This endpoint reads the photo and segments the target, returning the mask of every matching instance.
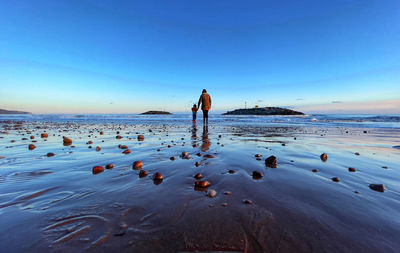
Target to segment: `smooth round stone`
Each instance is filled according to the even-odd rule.
[[[32,150],[36,148],[37,147],[33,144],[29,144],[28,147],[29,150]]]
[[[35,138],[32,134],[32,136],[30,136],[30,139],[34,139]]]
[[[320,155],[320,159],[324,162],[326,162],[328,158],[327,154],[325,153],[324,153]]]
[[[197,161],[195,164],[196,168],[197,167],[201,165],[200,162]]]
[[[335,182],[340,182],[340,178],[336,177],[332,177],[331,180]]]
[[[242,201],[244,202],[242,203],[246,204],[250,204],[254,203],[250,200],[246,199]]]
[[[122,136],[118,135],[117,134],[116,139],[122,139]]]
[[[139,177],[142,178],[147,176],[148,174],[148,172],[143,170],[142,169],[139,173]]]
[[[48,138],[48,133],[41,133],[41,138]]]
[[[316,173],[317,172],[320,170],[316,169],[312,169],[312,172]]]
[[[156,172],[154,175],[154,180],[163,180],[163,177],[161,173],[160,172]]]
[[[358,156],[361,154],[358,152],[353,153]]]
[[[72,140],[66,137],[63,137],[63,144],[64,146],[68,146],[72,144]]]
[[[140,161],[135,161],[132,166],[133,169],[138,170],[142,169],[143,163],[143,162],[139,160]]]
[[[200,157],[203,155],[200,153],[195,154]]]
[[[256,153],[255,157],[259,158],[263,156],[261,154],[257,154]]]
[[[210,185],[209,181],[203,180],[205,181],[196,181],[195,184],[196,187],[205,188],[209,186]]]
[[[171,161],[175,160],[175,157],[170,157],[170,160],[173,160]]]
[[[253,179],[257,180],[262,178],[263,176],[263,174],[262,173],[257,171],[253,171],[252,175]]]
[[[137,137],[138,141],[143,141],[144,139],[144,135],[138,135]]]
[[[125,150],[121,153],[126,154],[130,154],[132,152],[128,149]]]
[[[194,177],[194,178],[198,180],[204,177],[202,175],[201,173],[197,173]]]
[[[265,161],[265,164],[267,167],[276,168],[277,160],[277,158],[276,157],[272,155],[273,156],[269,156]]]
[[[106,165],[106,169],[113,169],[114,165],[111,163]]]
[[[350,172],[356,172],[356,169],[351,167],[349,167],[348,170]]]
[[[95,174],[96,174],[100,173],[104,171],[104,167],[102,166],[94,166],[92,169],[92,173]]]
[[[102,131],[101,130],[100,135],[104,135],[104,132]]]
[[[228,206],[228,203],[225,202],[220,205],[225,207]]]
[[[101,149],[100,145],[99,147],[98,145],[96,148],[96,151],[100,151]]]
[[[236,171],[232,169],[227,172],[230,174],[234,174]]]
[[[202,157],[209,158],[215,158],[215,156],[211,154],[207,154]]]
[[[86,143],[87,144],[93,144],[93,140],[92,142],[91,140]]]
[[[212,198],[214,198],[216,196],[217,192],[214,190],[209,190],[207,195]]]
[[[226,191],[225,190],[224,195],[230,195],[233,194],[229,191]]]
[[[371,184],[370,183],[369,188],[375,191],[382,192],[384,192],[386,188],[383,184]]]
[[[119,145],[119,148],[122,149],[128,149],[128,146],[126,145]]]
[[[55,155],[54,153],[49,152],[48,154],[47,152],[47,157],[51,157]]]

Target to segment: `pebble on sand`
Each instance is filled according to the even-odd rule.
[[[144,170],[141,170],[139,173],[139,177],[142,178],[147,176],[148,174],[148,172]]]
[[[227,172],[230,174],[234,174],[236,171],[232,169]]]
[[[99,147],[98,145],[96,148],[96,151],[100,151],[101,149],[100,145]]]
[[[155,180],[163,180],[163,177],[161,173],[160,172],[156,172],[153,178]]]
[[[175,160],[175,157],[170,157],[170,160],[173,160],[171,161]]]
[[[269,156],[265,161],[265,164],[267,167],[276,168],[277,160],[277,158],[276,157],[272,155],[273,156]]]
[[[224,202],[225,203],[220,204],[225,207],[228,206],[228,203]]]
[[[201,165],[199,161],[198,160],[195,164],[196,168],[197,167]]]
[[[382,192],[384,192],[386,188],[383,184],[371,184],[370,183],[369,188],[375,191]]]
[[[258,158],[262,157],[262,155],[260,154],[256,154],[255,157]]]
[[[312,169],[312,172],[316,173],[317,172],[320,170],[316,169]]]
[[[114,165],[111,163],[106,165],[106,169],[113,169]]]
[[[144,139],[144,135],[138,135],[137,137],[138,141],[143,141]]]
[[[93,144],[93,141],[89,140],[86,144]]]
[[[36,148],[36,146],[32,144],[29,144],[28,147],[29,150],[32,150]]]
[[[121,143],[118,147],[121,149],[128,149],[128,146],[126,145],[121,145]]]
[[[102,166],[94,166],[92,170],[93,175],[94,174],[97,174],[103,172],[104,171],[104,167]]]
[[[30,136],[30,139],[34,139],[35,138],[32,134],[32,136]]]
[[[100,135],[104,135],[104,132],[102,131],[101,130]]]
[[[224,195],[230,195],[233,194],[229,191],[226,191],[225,190]]]
[[[348,170],[350,172],[356,172],[356,169],[351,167],[349,167]]]
[[[361,154],[358,152],[353,153],[358,156]]]
[[[55,155],[54,153],[49,152],[48,154],[47,152],[47,157],[51,157]]]
[[[321,154],[320,159],[324,162],[326,162],[328,158],[328,157],[326,153],[322,153],[324,154]]]
[[[119,135],[118,136],[117,134],[116,139],[121,139],[123,137]]]
[[[203,155],[200,153],[195,154],[200,157],[201,156]]]
[[[135,161],[132,166],[133,169],[138,170],[142,169],[143,163],[143,162],[139,160],[140,161]]]
[[[130,154],[132,152],[128,149],[125,150],[121,153],[126,154]]]
[[[190,159],[190,156],[188,152],[182,152],[181,154],[181,158],[184,159]]]
[[[209,158],[215,158],[215,156],[211,154],[207,154],[202,157]]]
[[[48,133],[42,133],[41,136],[41,138],[48,138]]]
[[[195,184],[196,187],[205,188],[209,186],[210,185],[209,181],[203,180],[205,181],[196,181]]]
[[[243,202],[245,204],[252,204],[252,201],[247,199],[244,199]]]
[[[331,180],[335,182],[340,182],[340,178],[336,177],[332,177]]]
[[[263,174],[262,173],[257,171],[253,171],[252,175],[253,179],[257,180],[262,178],[263,176]]]
[[[197,173],[194,177],[194,178],[198,180],[204,177],[202,175],[201,173]]]
[[[64,146],[68,146],[72,144],[72,140],[66,137],[63,137],[63,144]]]
[[[214,198],[216,196],[217,192],[216,191],[212,189],[213,190],[209,190],[207,195],[212,198]]]

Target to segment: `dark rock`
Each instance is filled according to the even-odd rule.
[[[320,159],[324,162],[326,162],[328,158],[328,157],[326,153],[322,153],[324,154],[321,154]]]
[[[234,174],[236,171],[232,169],[228,171],[230,175],[231,174]]]
[[[262,173],[257,171],[253,171],[252,175],[253,179],[257,180],[262,178],[263,176],[263,174]]]
[[[96,174],[100,173],[104,171],[104,167],[102,166],[94,166],[92,169],[92,173],[95,174]]]
[[[64,146],[68,146],[72,144],[72,140],[66,137],[63,137],[63,144]]]
[[[357,152],[353,153],[358,156],[361,154]]]
[[[226,191],[225,190],[224,195],[230,195],[233,194],[229,191]]]
[[[47,157],[51,157],[55,155],[54,153],[49,152],[48,154],[47,152]]]
[[[130,154],[132,152],[128,149],[125,150],[121,153],[126,154]]]
[[[316,173],[317,171],[318,173],[318,169],[312,169],[312,172]]]
[[[148,111],[141,114],[144,115],[159,115],[168,114],[168,115],[172,113],[168,112],[162,111]]]
[[[350,172],[356,172],[356,169],[351,167],[349,167],[348,170]]]
[[[209,181],[203,180],[205,181],[196,181],[195,184],[196,187],[204,188],[209,187],[210,184]]]
[[[268,157],[265,161],[265,164],[267,167],[276,168],[277,160],[277,158],[276,157],[272,155],[273,156]]]
[[[99,147],[98,145],[96,148],[96,151],[100,151],[101,149],[100,145]]]
[[[209,158],[215,158],[215,156],[211,154],[207,154],[202,157]]]
[[[263,156],[261,154],[257,154],[256,153],[255,157],[259,158]]]
[[[175,160],[175,157],[170,157],[170,160],[173,160],[171,161]]]
[[[194,178],[198,180],[204,177],[202,175],[201,173],[197,173],[194,177]]]
[[[244,204],[252,204],[253,202],[251,200],[245,199],[243,201]]]
[[[386,188],[383,184],[371,184],[370,183],[369,188],[375,191],[382,192],[384,192]]]
[[[156,180],[163,180],[163,176],[162,175],[160,172],[156,172],[154,175],[153,179]]]
[[[32,136],[30,136],[30,139],[34,139],[35,138],[32,134]]]
[[[33,144],[29,144],[28,147],[29,150],[32,150],[36,148],[37,147]]]
[[[141,170],[139,173],[139,177],[142,178],[147,176],[148,174],[148,172],[144,170]]]
[[[340,178],[336,177],[331,178],[331,180],[335,182],[340,182]]]
[[[118,136],[117,134],[116,139],[122,139],[123,137],[119,135]]]
[[[144,135],[138,135],[137,137],[138,141],[143,141],[144,139]]]
[[[197,167],[201,165],[200,162],[197,161],[195,164],[196,168]]]
[[[141,170],[143,165],[143,162],[139,160],[140,161],[135,161],[132,166],[132,169],[137,170]]]

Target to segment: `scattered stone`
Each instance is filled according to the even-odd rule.
[[[210,184],[209,181],[203,180],[205,181],[196,181],[195,184],[196,187],[204,188],[209,187]]]
[[[203,155],[200,153],[195,154],[200,157]]]
[[[286,146],[286,144],[284,143],[281,144],[282,146]]]
[[[99,147],[98,145],[96,148],[96,151],[100,151],[101,149],[100,145]]]
[[[234,174],[236,171],[232,169],[228,171],[230,175],[231,174]]]
[[[183,159],[190,159],[190,156],[188,152],[182,152],[181,157]]]
[[[139,173],[139,177],[142,178],[147,176],[148,174],[148,172],[144,170],[141,170]]]
[[[247,199],[246,199],[242,201],[244,202],[242,203],[247,204],[252,204],[252,201]]]
[[[209,158],[215,158],[215,156],[211,154],[207,154],[202,157]]]
[[[125,150],[121,153],[126,154],[130,154],[132,152],[128,149]]]
[[[162,149],[157,149],[158,152],[162,151],[160,150]]]
[[[90,145],[87,147],[90,149],[93,147]]]
[[[143,163],[143,162],[139,160],[140,161],[135,161],[132,166],[132,169],[138,170],[142,169]]]
[[[225,207],[228,206],[228,203],[224,202],[225,203],[220,204]]]
[[[195,164],[196,167],[199,167],[201,165],[199,161],[198,160]]]
[[[369,188],[375,191],[382,192],[384,192],[386,188],[383,184],[371,184],[370,183]]]
[[[175,157],[170,157],[170,160],[173,160],[171,161],[175,160]]]
[[[262,173],[257,171],[253,171],[252,175],[253,179],[257,180],[262,178],[263,176],[263,174]]]
[[[42,133],[41,136],[41,138],[48,138],[48,133]]]
[[[116,139],[122,139],[122,136],[118,135],[117,134]]]
[[[382,166],[383,169],[388,169],[388,167],[386,166]]]
[[[198,180],[204,177],[202,175],[201,173],[197,173],[194,177],[194,178]]]
[[[144,139],[144,135],[138,135],[137,137],[138,141],[143,141]]]
[[[226,191],[225,190],[224,195],[231,195],[231,192],[230,191]]]
[[[93,141],[89,140],[86,144],[93,144]]]
[[[154,180],[163,180],[163,177],[161,173],[157,172],[156,172],[154,176]]]
[[[326,162],[328,158],[328,157],[326,153],[322,153],[324,154],[321,154],[320,159],[324,162]]]
[[[216,196],[217,192],[214,190],[209,190],[207,195],[212,198],[214,198]]]
[[[114,165],[111,163],[106,165],[106,169],[113,169]]]
[[[358,156],[361,154],[357,152],[353,153]]]
[[[312,172],[316,173],[320,170],[317,169],[312,169]]]
[[[30,136],[30,139],[34,139],[35,138],[32,134],[32,136]]]
[[[55,155],[54,153],[49,152],[48,154],[47,152],[47,157],[51,157]]]
[[[256,154],[255,157],[258,158],[262,157],[262,155],[260,154]]]
[[[104,132],[102,131],[101,130],[100,135],[104,135]]]
[[[367,132],[368,131],[364,131],[362,132],[366,134]]]
[[[68,146],[72,144],[72,140],[66,137],[63,137],[63,144],[64,146]]]
[[[336,177],[332,177],[331,180],[335,182],[340,182],[340,178]]]
[[[359,194],[359,191],[354,191],[355,194]]]
[[[273,156],[268,157],[265,161],[265,163],[267,167],[276,168],[277,160],[277,158],[276,157],[272,155]]]
[[[33,144],[29,144],[28,147],[29,150],[32,150],[36,148],[37,147]]]
[[[351,167],[349,167],[348,170],[350,172],[356,172],[356,169]]]
[[[103,172],[104,171],[104,167],[102,166],[94,166],[92,170],[93,175],[94,174],[97,174]]]
[[[121,149],[128,149],[128,146],[126,145],[121,145],[121,143],[118,147]]]

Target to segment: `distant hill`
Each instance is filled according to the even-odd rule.
[[[170,112],[160,111],[148,111],[140,114],[145,115],[162,115],[171,114]]]
[[[16,111],[6,110],[4,109],[0,109],[0,114],[31,114],[30,112]]]
[[[224,113],[223,115],[304,115],[304,113],[288,109],[276,107],[266,107],[262,108],[256,108],[242,109],[238,109]]]

